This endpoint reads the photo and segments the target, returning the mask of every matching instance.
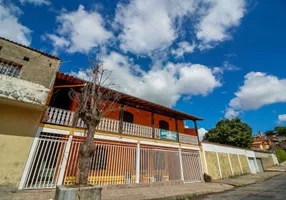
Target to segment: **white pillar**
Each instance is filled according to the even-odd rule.
[[[206,175],[207,173],[209,176],[208,169],[207,161],[205,152],[202,148],[203,153],[205,166],[206,171]]]
[[[181,147],[179,147],[179,156],[180,168],[181,176],[181,180],[184,181],[184,176],[183,165],[182,156]]]
[[[20,182],[19,187],[18,189],[20,190],[24,188],[24,185],[28,176],[29,169],[32,162],[32,160],[34,156],[36,149],[38,143],[39,137],[43,129],[43,127],[38,127],[35,138],[34,138],[30,151],[28,158],[25,165],[24,171],[21,178]]]
[[[234,173],[231,161],[229,152],[228,154],[228,158],[230,166],[231,172],[232,172],[232,176],[234,176]]]
[[[238,159],[241,171],[241,174],[243,174],[242,164],[241,166],[241,164],[239,155],[237,154]]]
[[[218,152],[216,152],[216,156],[217,158],[219,171],[220,177],[222,180],[222,174],[220,164],[219,155],[218,157]]]
[[[72,141],[72,137],[74,136],[70,135],[69,134],[69,138],[66,144],[65,150],[63,155],[63,159],[59,170],[59,174],[58,178],[57,185],[62,185],[64,177],[64,175],[65,171],[68,158],[70,150],[70,148]]]
[[[137,144],[136,157],[136,183],[139,183],[140,179],[140,143],[139,140]]]

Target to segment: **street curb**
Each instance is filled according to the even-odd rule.
[[[190,200],[196,197],[209,195],[212,194],[217,194],[222,193],[226,191],[232,190],[239,187],[244,187],[250,185],[256,184],[257,183],[261,183],[273,178],[282,174],[284,173],[282,171],[280,174],[276,174],[272,176],[266,178],[262,178],[252,183],[246,184],[236,185],[225,183],[222,184],[233,186],[234,187],[230,189],[226,189],[222,191],[218,192],[205,192],[197,193],[187,194],[177,195],[166,197],[157,198],[147,199],[143,199],[146,200]]]

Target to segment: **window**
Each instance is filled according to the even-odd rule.
[[[132,113],[125,111],[124,110],[123,116],[123,120],[124,122],[133,123],[134,121],[134,117]]]
[[[13,64],[3,61],[0,60],[0,74],[3,74],[8,76],[17,77],[19,76],[21,69],[22,68],[18,65]]]
[[[169,123],[163,120],[160,120],[159,123],[159,127],[160,129],[169,130]]]
[[[0,51],[1,51],[3,47],[1,45],[0,47]]]
[[[90,170],[102,170],[106,169],[107,165],[107,151],[105,147],[101,146],[96,146],[94,154],[91,165]]]
[[[23,60],[28,62],[30,58],[29,58],[25,56],[24,56]]]

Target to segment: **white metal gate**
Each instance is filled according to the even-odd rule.
[[[202,182],[203,180],[203,173],[201,160],[199,151],[194,151],[190,152],[186,151],[183,151],[182,154],[183,173],[185,183],[186,182]]]
[[[59,174],[59,170],[63,159],[64,152],[68,139],[68,135],[64,135],[49,133],[41,133],[37,144],[36,149],[29,167],[29,170],[24,185],[24,189],[50,188],[54,188],[57,182]]]
[[[140,182],[155,182],[164,181],[181,180],[180,172],[180,168],[179,153],[178,149],[172,149],[156,147],[146,146],[144,146],[140,148]]]
[[[90,168],[89,176],[88,180],[89,184],[100,185],[127,184],[135,183],[136,176],[135,173],[136,144],[117,142],[105,141],[96,139],[95,142],[95,151],[92,160]],[[74,184],[76,180],[77,168],[79,157],[79,149],[80,145],[83,141],[84,137],[78,137],[74,136],[72,142],[70,149],[64,177],[63,182],[64,185]]]
[[[88,182],[95,185],[132,184],[142,182],[156,182],[161,181],[184,180],[187,182],[198,182],[203,181],[203,175],[199,151],[186,150],[181,152],[178,148],[171,148],[115,141],[111,141],[95,139],[95,151],[91,163]],[[31,160],[27,165],[27,173],[23,179],[23,186],[20,188],[28,189],[53,188],[58,184],[75,184],[77,175],[79,155],[79,148],[85,137],[63,135],[65,134],[45,133],[41,133],[30,156]]]

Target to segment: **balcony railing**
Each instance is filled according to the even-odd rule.
[[[44,123],[55,124],[65,126],[72,126],[74,121],[75,116],[75,112],[53,107],[48,107],[42,121]],[[126,122],[122,122],[122,129],[121,133],[123,134],[141,137],[149,138],[153,138],[153,132],[152,127],[141,125]],[[107,118],[102,118],[96,129],[100,131],[112,132],[115,133],[120,133],[120,122],[121,121]],[[197,137],[181,133],[179,133],[179,140],[181,143],[194,144],[198,144]],[[87,128],[83,121],[80,117],[75,124],[77,128]],[[161,139],[160,133],[160,129],[154,127],[154,139]]]

